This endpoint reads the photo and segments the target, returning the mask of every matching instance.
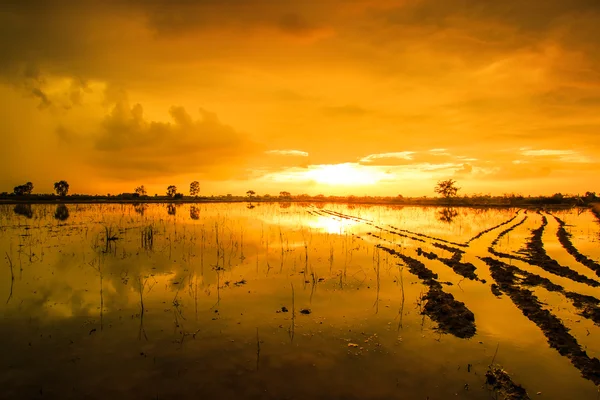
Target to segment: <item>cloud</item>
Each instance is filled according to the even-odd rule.
[[[270,150],[265,152],[267,154],[279,155],[288,156],[297,156],[306,157],[310,154],[306,152],[298,150]]]
[[[139,103],[130,107],[127,102],[118,102],[97,126],[94,134],[77,133],[77,128],[61,126],[57,131],[57,135],[66,145],[75,147],[84,156],[82,161],[91,164],[104,174],[113,178],[124,179],[190,174],[196,174],[203,179],[229,179],[246,174],[246,163],[261,152],[260,145],[249,140],[247,136],[220,121],[216,114],[203,109],[199,109],[200,118],[195,118],[182,107],[172,106],[169,111],[171,122],[164,122],[151,120],[145,117],[143,108]]]
[[[600,82],[599,4],[596,0],[479,2],[419,0],[293,1],[288,2],[229,0],[111,0],[100,2],[67,2],[59,0],[7,1],[0,16],[0,92],[8,106],[3,115],[3,139],[12,146],[3,150],[2,168],[8,171],[18,158],[9,153],[35,154],[40,160],[35,170],[41,180],[50,174],[41,163],[54,141],[72,152],[51,174],[63,173],[59,168],[101,175],[107,188],[111,181],[143,175],[169,180],[181,171],[217,180],[262,171],[274,172],[317,165],[353,163],[404,172],[421,180],[438,178],[435,174],[461,174],[461,180],[475,180],[485,176],[489,184],[505,184],[508,175],[524,184],[519,175],[531,176],[533,184],[549,185],[535,176],[598,171],[597,155],[600,151],[598,109]],[[311,156],[265,157],[265,149],[300,149]],[[143,106],[135,106],[121,93],[124,89]],[[21,170],[13,179],[37,179]],[[204,104],[221,118],[196,110]],[[526,166],[512,164],[513,159],[527,161]]]
[[[523,149],[521,153],[522,154],[526,156],[556,156],[571,155],[575,154],[575,152],[571,150],[551,150],[545,149],[535,150]]]
[[[463,164],[461,168],[456,170],[455,173],[456,176],[461,176],[471,174],[473,171],[473,166],[470,164],[466,163],[464,164]]]
[[[377,162],[378,164],[388,162],[395,160],[406,160],[408,161],[413,160],[413,156],[414,152],[412,151],[405,151],[401,152],[393,152],[387,153],[371,154],[364,157],[360,159],[359,163],[370,163]]]
[[[576,151],[572,150],[541,149],[537,150],[526,149],[522,149],[521,154],[525,156],[549,158],[553,158],[565,163],[590,163],[594,161],[591,158]]]

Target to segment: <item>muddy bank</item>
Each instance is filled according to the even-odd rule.
[[[420,278],[425,285],[429,287],[427,294],[422,298],[425,302],[422,313],[428,316],[438,324],[438,329],[445,333],[449,333],[460,338],[470,338],[474,336],[476,332],[475,319],[474,314],[468,309],[464,303],[456,300],[451,294],[444,292],[441,284],[437,280],[439,276],[429,269],[421,262],[413,258],[400,253],[384,246],[378,245],[379,248],[403,260],[410,272]]]
[[[538,266],[546,271],[555,275],[571,279],[571,280],[589,285],[593,287],[597,287],[600,286],[600,282],[594,280],[582,275],[568,267],[560,265],[557,261],[547,255],[543,243],[542,238],[544,230],[547,224],[547,218],[542,215],[542,223],[540,227],[531,231],[532,235],[526,245],[526,250],[528,255],[527,262],[533,265]]]
[[[503,396],[504,400],[529,400],[530,398],[524,388],[519,384],[515,384],[507,372],[498,366],[491,366],[486,373],[486,384],[492,388],[496,392]]]
[[[561,244],[566,251],[570,254],[580,263],[584,265],[595,272],[600,277],[600,264],[580,253],[574,245],[572,244],[571,239],[572,235],[565,230],[566,223],[558,217],[553,216],[559,225],[559,229],[557,231],[557,236]]]
[[[560,319],[542,307],[542,302],[529,290],[519,286],[519,279],[516,275],[514,268],[502,262],[489,257],[483,257],[482,259],[489,267],[492,276],[497,283],[500,291],[509,296],[515,305],[522,311],[523,315],[536,324],[542,331],[546,337],[550,346],[555,349],[562,355],[568,358],[575,367],[580,370],[583,377],[592,381],[595,385],[600,385],[600,361],[596,358],[590,358],[577,341],[569,332]]]

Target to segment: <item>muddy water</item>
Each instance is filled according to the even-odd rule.
[[[496,210],[334,205],[261,204],[251,208],[243,204],[180,205],[132,205],[0,206],[0,305],[1,399],[123,398],[265,398],[269,399],[340,398],[397,399],[496,398],[492,388],[485,385],[485,374],[491,361],[503,367],[532,396],[551,399],[596,398],[598,381],[592,360],[582,367],[580,352],[551,349],[549,335],[511,298],[511,290],[528,289],[551,314],[557,316],[589,361],[600,355],[600,329],[564,293],[574,292],[600,299],[600,289],[548,271],[522,251],[544,216],[549,220],[542,236],[546,256],[592,280],[600,278],[563,249],[555,234],[559,226],[551,214],[513,209]],[[572,243],[581,253],[598,262],[598,222],[591,213],[569,212],[554,213],[567,223]],[[437,302],[449,296],[473,315],[467,335],[453,331],[442,314],[453,312]],[[495,282],[485,256],[518,268],[515,282],[492,293]],[[516,257],[511,259],[489,253],[490,248]],[[526,215],[528,221],[512,229]],[[510,231],[493,243],[504,230]]]

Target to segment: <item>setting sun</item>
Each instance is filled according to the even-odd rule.
[[[353,186],[373,185],[389,176],[381,171],[374,170],[368,167],[361,166],[345,163],[346,164],[326,165],[320,165],[316,166],[305,173],[306,179],[311,179],[320,184],[327,185],[340,185]]]

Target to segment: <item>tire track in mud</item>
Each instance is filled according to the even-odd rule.
[[[387,225],[395,231],[393,231],[379,226],[374,223],[374,221],[325,209],[321,209],[322,215],[325,216],[329,215],[344,219],[354,220],[356,222],[360,222],[372,226],[377,229],[384,230],[389,233],[395,234],[416,240],[419,239],[405,235],[408,234],[422,238],[424,238],[464,248],[468,247],[471,242],[479,238],[485,234],[509,223],[516,219],[521,210],[518,210],[513,217],[496,225],[481,231],[473,237],[464,243],[460,243],[446,240],[441,238],[435,237],[421,233],[415,232],[390,225]],[[457,248],[453,248],[452,251],[457,251]],[[431,244],[435,245],[437,244],[433,243]]]
[[[594,271],[596,275],[600,276],[600,264],[579,252],[577,248],[573,244],[571,240],[572,235],[566,231],[565,227],[567,224],[563,220],[556,216],[552,215],[559,225],[557,232],[558,239],[562,246],[568,253],[574,257],[576,261]]]
[[[581,372],[581,376],[600,386],[600,362],[597,358],[589,356],[561,320],[549,310],[544,308],[542,303],[530,288],[539,287],[559,294],[571,303],[577,314],[593,322],[596,326],[600,326],[600,298],[568,290],[549,279],[506,263],[490,256],[495,256],[501,259],[517,260],[538,267],[551,274],[594,287],[600,285],[597,281],[588,278],[567,267],[562,266],[547,254],[543,246],[542,236],[548,220],[542,215],[542,226],[532,230],[525,249],[520,250],[523,256],[508,254],[494,249],[501,239],[515,229],[528,221],[528,215],[524,215],[522,219],[500,232],[489,245],[487,253],[481,254],[472,253],[469,243],[489,232],[514,222],[521,215],[518,211],[515,216],[493,227],[485,229],[476,235],[462,246],[456,247],[449,245],[457,243],[405,230],[393,230],[380,227],[368,220],[355,218],[340,213],[326,214],[341,219],[346,218],[367,224],[383,232],[413,240],[452,253],[451,257],[442,257],[434,251],[427,251],[417,248],[417,254],[433,260],[438,260],[450,267],[460,276],[467,277],[471,272],[475,275],[475,265],[468,263],[461,263],[473,266],[469,271],[456,268],[465,252],[478,257],[489,270],[492,279],[491,292],[497,296],[507,295],[518,309],[543,332],[547,339],[549,346],[570,360],[571,364]],[[471,338],[476,334],[475,317],[466,304],[455,300],[451,294],[444,292],[437,274],[415,258],[409,257],[381,244],[375,246],[401,259],[407,266],[410,272],[420,278],[429,289],[423,300],[427,301],[423,313],[436,322],[440,331],[464,338]],[[577,251],[571,242],[562,222],[558,218],[559,226],[557,234],[563,236],[561,244],[568,252],[572,245],[571,253]],[[375,233],[368,233],[370,237],[393,244],[393,242]],[[484,283],[485,280],[473,279]]]
[[[538,298],[528,289],[522,287],[522,283],[516,274],[519,269],[489,257],[480,258],[489,266],[491,274],[498,286],[498,291],[507,295],[526,317],[537,325],[547,338],[549,345],[571,361],[572,365],[580,371],[583,377],[592,381],[595,385],[600,385],[600,360],[594,357],[590,357],[573,336],[569,333],[569,329],[564,325],[560,319],[544,308]],[[555,286],[547,279],[539,284],[551,287]]]
[[[526,257],[517,256],[512,254],[496,251],[495,247],[501,239],[515,229],[523,224],[528,220],[528,216],[524,216],[519,222],[513,225],[499,233],[497,237],[493,240],[488,248],[488,250],[490,253],[499,257],[511,259],[526,262],[528,261]]]
[[[470,244],[473,241],[479,238],[485,234],[500,227],[508,224],[516,219],[519,215],[520,210],[518,210],[515,215],[511,218],[501,223],[481,231],[466,242],[466,244]]]
[[[555,292],[559,293],[569,300],[577,310],[577,314],[592,321],[598,326],[600,326],[600,300],[592,296],[580,294],[580,293],[565,290],[563,286],[555,283],[548,279],[533,273],[524,270],[512,265],[505,264],[504,268],[513,274],[516,278],[518,284],[522,286],[531,287],[541,287],[551,292]],[[492,284],[492,291],[496,296],[500,296],[498,284]],[[485,262],[485,258],[480,258]]]
[[[569,267],[560,265],[557,261],[547,255],[543,245],[542,236],[545,228],[548,222],[546,217],[542,214],[542,223],[540,227],[531,231],[532,235],[526,245],[526,250],[528,254],[526,260],[529,264],[538,266],[546,271],[555,275],[570,279],[576,282],[583,283],[593,287],[597,287],[600,286],[600,282],[597,281],[580,274]]]
[[[433,260],[437,260],[449,267],[457,274],[465,278],[485,283],[485,280],[479,279],[475,273],[476,267],[471,263],[465,263],[460,261],[460,259],[464,253],[462,250],[450,248],[440,244],[440,248],[453,252],[453,256],[450,258],[442,257],[435,253],[431,252],[423,251],[420,247],[416,249],[418,255]],[[367,235],[377,239],[391,243],[391,242],[380,236],[374,233],[369,232]],[[424,242],[424,240],[416,238],[417,240]]]
[[[423,298],[425,302],[422,313],[429,317],[438,324],[438,330],[464,339],[473,337],[476,333],[475,318],[474,314],[470,311],[464,303],[456,300],[453,295],[444,291],[441,283],[437,281],[438,275],[428,268],[421,262],[414,258],[405,255],[383,245],[375,246],[401,259],[406,265],[410,272],[418,277],[429,289]]]

